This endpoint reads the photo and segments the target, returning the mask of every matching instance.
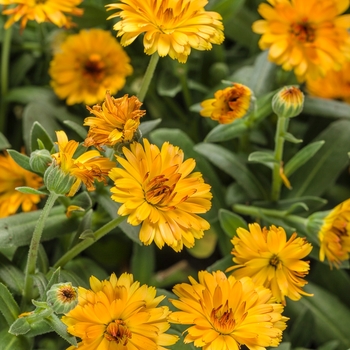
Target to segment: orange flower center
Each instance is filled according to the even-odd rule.
[[[276,268],[282,264],[281,260],[279,259],[278,255],[276,255],[274,254],[271,258],[269,262],[270,265]]]
[[[315,30],[311,24],[305,21],[298,23],[292,23],[290,31],[292,34],[299,42],[304,43],[312,43],[315,39]]]
[[[65,287],[60,288],[57,295],[60,300],[65,303],[70,302],[76,298],[76,293],[74,289],[72,287],[68,286],[63,286]]]
[[[91,54],[86,62],[85,61],[84,68],[84,75],[90,76],[93,80],[101,81],[103,79],[105,70],[105,65],[104,61],[103,63],[99,54]]]
[[[215,330],[222,334],[231,334],[234,329],[236,325],[236,322],[233,314],[232,309],[228,308],[228,304],[227,300],[225,305],[221,305],[215,309],[213,309],[210,316],[211,320],[211,322]]]
[[[125,326],[125,322],[121,320],[115,320],[114,322],[110,323],[107,327],[105,334],[104,332],[104,337],[109,341],[113,341],[117,343],[117,344],[121,343],[124,346],[128,345],[127,344],[129,339],[131,339],[132,335],[131,331]]]

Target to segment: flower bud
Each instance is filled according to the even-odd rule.
[[[47,302],[49,306],[53,309],[55,313],[66,313],[73,309],[78,303],[78,288],[71,286],[73,285],[69,282],[63,283],[54,284],[47,293]]]
[[[35,151],[31,153],[29,161],[30,166],[32,170],[38,173],[43,174],[48,167],[51,162],[52,164],[52,158],[49,151],[45,149],[40,149],[42,150],[35,150]]]
[[[280,117],[289,118],[295,117],[301,113],[303,109],[304,99],[304,95],[298,87],[294,86],[286,86],[279,91],[279,92],[275,94],[272,100],[272,108],[275,113]]]
[[[55,193],[60,195],[64,195],[68,193],[76,180],[76,178],[68,173],[63,172],[61,168],[57,165],[55,161],[53,160],[51,165],[47,168],[44,174],[44,182],[47,188],[50,192]]]

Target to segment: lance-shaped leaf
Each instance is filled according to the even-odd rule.
[[[247,229],[249,227],[248,226],[245,220],[240,216],[239,215],[232,212],[224,209],[220,209],[219,214],[219,218],[220,224],[222,228],[229,237],[231,238],[236,235],[236,230],[240,227]]]
[[[9,326],[16,320],[18,316],[20,311],[19,307],[13,297],[9,290],[4,284],[0,283],[0,311]]]
[[[30,142],[31,147],[30,149],[32,152],[37,149],[39,145],[38,140],[42,143],[45,148],[46,149],[50,151],[54,146],[53,140],[51,138],[47,132],[42,125],[38,122],[34,122],[31,129],[30,134]]]

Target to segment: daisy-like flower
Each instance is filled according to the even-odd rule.
[[[237,264],[230,268],[226,271],[233,271],[232,274],[238,279],[242,278],[246,276],[251,277],[255,283],[271,289],[273,296],[280,302],[285,305],[285,295],[293,300],[299,300],[302,295],[312,296],[301,289],[307,282],[303,279],[309,270],[309,262],[301,260],[309,254],[312,249],[312,245],[303,238],[297,237],[297,233],[293,233],[288,242],[285,230],[281,227],[271,226],[268,230],[265,226],[262,230],[259,224],[255,223],[249,225],[249,232],[243,228],[237,228],[237,235],[231,241],[234,246],[232,253],[234,256],[233,261]]]
[[[323,261],[327,259],[331,267],[336,266],[338,269],[342,261],[349,260],[350,256],[350,198],[336,206],[323,220],[323,224],[318,234],[320,245],[320,260]]]
[[[216,91],[213,99],[207,99],[201,103],[202,110],[200,111],[200,115],[204,117],[209,117],[213,120],[217,121],[221,124],[227,124],[232,122],[237,119],[244,117],[248,112],[250,108],[252,100],[252,91],[246,86],[237,83],[233,83],[232,87],[228,87],[222,90]]]
[[[277,347],[282,338],[282,332],[286,327],[287,318],[282,316],[283,306],[274,302],[270,290],[261,286],[256,286],[251,278],[247,277],[237,280],[232,276],[227,277],[221,270],[211,273],[201,270],[198,274],[198,283],[194,278],[189,277],[191,284],[182,283],[175,286],[173,292],[178,296],[180,300],[170,300],[175,307],[180,310],[172,313],[169,320],[174,323],[193,325],[186,330],[187,334],[184,340],[185,344],[193,342],[195,347],[201,347],[205,350],[239,350],[243,344],[252,350],[261,350],[271,346]]]
[[[5,8],[2,13],[5,15],[9,15],[10,17],[5,24],[5,28],[7,28],[17,21],[21,21],[21,29],[25,29],[28,20],[34,20],[39,23],[46,22],[50,22],[59,27],[68,27],[66,28],[72,27],[71,18],[66,16],[67,15],[81,16],[83,13],[83,9],[77,8],[76,6],[80,5],[83,0],[0,0],[0,5],[14,5],[16,6],[7,9]]]
[[[115,166],[115,162],[110,161],[108,158],[104,157],[96,150],[91,150],[84,153],[77,158],[73,158],[75,152],[80,144],[76,141],[72,140],[68,140],[67,136],[64,131],[58,131],[56,132],[58,143],[58,152],[52,155],[55,161],[55,166],[58,166],[60,171],[75,178],[75,180],[67,195],[72,196],[77,192],[81,184],[84,183],[88,191],[91,191],[95,189],[94,180],[101,182],[107,183],[107,175],[111,168]]]
[[[144,146],[136,142],[130,145],[130,150],[123,146],[123,152],[126,159],[116,156],[121,168],[113,168],[109,175],[114,182],[115,186],[111,188],[112,198],[115,202],[123,203],[117,213],[123,216],[128,215],[128,222],[135,226],[142,223],[139,238],[144,244],[149,245],[153,240],[160,249],[166,244],[176,251],[180,251],[184,245],[189,248],[194,246],[195,240],[203,236],[203,231],[209,229],[209,223],[198,215],[206,212],[210,209],[212,196],[209,185],[204,183],[201,172],[191,173],[195,167],[195,159],[184,160],[184,154],[181,149],[166,142],[161,149],[144,139]]]
[[[218,13],[209,11],[205,11],[204,6],[209,2],[206,0],[121,0],[120,3],[107,5],[108,10],[116,10],[119,11],[109,17],[110,18],[120,17],[122,19],[118,23],[114,25],[114,29],[118,31],[117,36],[121,38],[121,43],[124,47],[130,44],[142,33],[144,33],[143,42],[145,54],[151,55],[156,52],[162,57],[168,55],[182,63],[186,62],[192,48],[199,50],[210,50],[213,44],[221,44],[224,39],[222,19]]]
[[[130,59],[123,48],[111,34],[110,32],[100,29],[81,30],[78,34],[71,35],[61,44],[60,49],[56,51],[50,64],[49,73],[51,77],[51,85],[59,98],[66,99],[66,103],[70,105],[78,103],[84,103],[90,105],[103,101],[107,90],[114,94],[123,88],[126,81],[126,77],[132,74],[133,70],[130,64]]]
[[[135,95],[129,98],[127,94],[120,98],[112,98],[108,90],[103,105],[96,105],[91,108],[87,106],[88,110],[95,116],[91,117],[87,117],[84,121],[84,125],[89,126],[90,128],[84,144],[88,147],[93,145],[99,149],[104,145],[111,147],[118,143],[129,142],[133,140],[134,135],[140,124],[140,118],[147,112],[144,110],[139,110],[142,104]]]
[[[170,312],[167,306],[157,306],[166,296],[156,296],[156,289],[133,281],[133,275],[124,273],[118,279],[115,274],[111,275],[109,280],[99,280],[93,276],[90,279],[91,290],[78,287],[79,301],[78,305],[66,315],[62,317],[62,321],[68,326],[67,330],[71,334],[81,339],[77,349],[85,350],[97,349],[102,350],[140,350],[144,349],[167,350],[163,346],[173,345],[177,340],[177,336],[164,333],[169,329],[168,317]],[[72,345],[68,350],[77,348]]]
[[[0,218],[15,214],[20,207],[24,213],[25,212],[35,210],[41,199],[39,195],[21,193],[14,188],[24,186],[36,189],[40,188],[43,184],[42,178],[34,173],[31,172],[24,169],[17,164],[8,153],[0,154]]]
[[[314,79],[320,76],[324,76],[328,70],[339,70],[349,57],[350,51],[350,43],[348,29],[350,25],[350,15],[340,15],[345,12],[349,6],[349,1],[339,0],[268,0],[270,5],[264,3],[259,5],[258,11],[265,20],[259,20],[253,23],[253,32],[263,35],[258,43],[262,50],[269,49],[269,59],[279,65],[285,70],[294,70],[296,76],[301,83],[307,78]]]

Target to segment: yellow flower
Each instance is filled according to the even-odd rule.
[[[127,78],[133,71],[128,55],[110,32],[99,29],[81,30],[78,34],[70,35],[61,45],[60,50],[54,53],[53,59],[50,64],[49,73],[51,77],[51,85],[59,98],[63,99],[67,98],[66,103],[70,105],[82,102],[89,105],[92,105],[103,100],[108,89],[113,95],[124,87]]]
[[[84,121],[84,125],[89,126],[90,128],[84,144],[88,147],[93,145],[99,149],[104,145],[112,147],[117,143],[128,142],[132,141],[135,133],[139,127],[140,119],[147,111],[139,110],[142,104],[135,95],[129,98],[127,94],[120,98],[113,98],[107,90],[105,101],[102,106],[96,105],[91,108],[87,106],[88,109],[95,117],[87,117]]]
[[[72,26],[71,19],[70,17],[66,17],[66,14],[70,15],[79,16],[83,15],[83,9],[77,8],[77,6],[84,0],[0,0],[0,5],[18,5],[8,9],[4,9],[2,13],[11,16],[5,24],[5,28],[9,27],[14,23],[21,20],[21,29],[25,28],[28,20],[34,20],[39,23],[46,22],[50,22],[59,27],[64,27],[68,28]]]
[[[350,256],[350,198],[337,206],[324,218],[322,227],[318,234],[320,242],[320,260],[324,261],[326,257],[332,269],[333,265],[338,268],[342,261],[349,260]]]
[[[315,80],[307,79],[306,84],[307,92],[311,95],[318,97],[330,99],[338,99],[350,103],[350,63],[346,63],[340,71],[331,70],[326,73],[325,77],[321,77]]]
[[[22,168],[13,160],[9,154],[5,153],[0,155],[0,217],[6,217],[10,215],[15,214],[20,207],[24,213],[30,211],[37,209],[36,204],[40,203],[40,196],[32,194],[25,194],[15,190],[15,188],[25,186],[37,189],[43,185],[43,181],[41,177],[33,173]]]
[[[90,290],[80,287],[78,291],[79,297],[79,304],[61,319],[68,327],[67,332],[82,339],[77,349],[85,350],[97,349],[102,350],[141,350],[146,349],[165,350],[164,346],[173,345],[177,340],[177,336],[164,333],[169,329],[168,317],[170,312],[167,306],[157,306],[166,296],[156,296],[156,289],[133,281],[133,275],[124,273],[118,279],[115,274],[111,275],[109,280],[100,281],[92,275],[90,279]],[[68,350],[76,349],[72,346]]]
[[[350,15],[339,15],[346,11],[349,6],[349,1],[339,0],[268,0],[271,6],[264,3],[259,5],[258,11],[264,19],[254,22],[252,27],[254,32],[262,35],[259,45],[262,50],[269,49],[269,59],[279,65],[285,70],[293,70],[301,83],[307,78],[315,79],[320,76],[324,76],[327,71],[333,69],[338,71],[349,57],[350,45],[348,29],[350,25]]]
[[[255,283],[271,289],[273,295],[277,300],[285,305],[285,295],[293,300],[299,300],[302,295],[311,295],[306,293],[301,289],[307,282],[303,279],[309,270],[309,262],[300,260],[309,254],[312,249],[312,245],[303,238],[297,237],[297,233],[293,233],[288,242],[285,230],[281,227],[272,226],[268,229],[264,227],[262,230],[258,223],[249,224],[249,231],[242,228],[237,228],[237,235],[231,241],[234,246],[232,253],[235,257],[232,259],[237,265],[231,267],[227,271],[234,270],[232,274],[238,279],[247,276],[252,278]]]
[[[251,105],[252,93],[250,89],[242,84],[234,83],[232,87],[228,87],[223,90],[216,91],[214,95],[214,99],[207,99],[201,103],[202,110],[200,111],[200,115],[204,117],[209,117],[213,120],[217,121],[221,124],[227,124],[232,122],[237,119],[244,117],[247,113]]]
[[[112,198],[115,202],[123,203],[117,213],[123,216],[128,215],[128,222],[135,226],[142,223],[139,238],[144,244],[149,245],[153,240],[160,249],[166,244],[176,251],[180,251],[184,245],[189,248],[194,246],[195,240],[203,236],[203,231],[209,229],[209,223],[198,215],[206,212],[210,209],[212,196],[209,185],[204,183],[201,173],[197,172],[191,173],[195,166],[195,159],[184,160],[183,150],[166,142],[161,149],[144,139],[144,146],[135,142],[130,145],[130,150],[124,147],[123,152],[126,159],[117,156],[117,160],[123,168],[113,168],[109,175],[114,182],[115,186],[111,188]]]
[[[120,17],[122,19],[118,23],[114,25],[114,29],[118,31],[117,36],[121,37],[121,43],[124,47],[130,44],[142,33],[145,33],[143,40],[144,50],[146,54],[151,55],[156,52],[162,57],[168,55],[182,63],[186,62],[192,48],[199,50],[210,50],[213,44],[220,44],[224,41],[222,18],[218,13],[205,11],[204,6],[209,2],[206,0],[122,0],[121,3],[107,5],[108,10],[116,10],[119,11],[109,17],[110,18]]]
[[[201,270],[198,274],[198,282],[189,276],[190,284],[183,283],[175,286],[173,292],[178,296],[180,300],[170,300],[177,309],[182,310],[171,313],[169,321],[181,324],[193,324],[186,330],[187,334],[184,340],[185,344],[193,342],[195,347],[201,347],[205,350],[239,350],[243,344],[252,350],[262,350],[270,346],[278,346],[282,338],[282,332],[286,327],[285,322],[289,319],[281,315],[284,309],[282,305],[274,302],[270,290],[261,286],[256,286],[249,277],[245,277],[238,281],[232,276],[227,277],[221,270],[211,273]]]
[[[63,173],[75,177],[75,181],[69,191],[68,196],[73,196],[77,191],[83,182],[89,191],[95,190],[94,181],[95,179],[100,182],[107,183],[107,175],[111,168],[115,166],[115,163],[104,157],[96,150],[91,150],[84,153],[74,160],[73,156],[79,145],[78,141],[70,140],[69,142],[67,136],[64,131],[58,131],[56,132],[58,143],[58,153],[53,154],[52,156]]]

